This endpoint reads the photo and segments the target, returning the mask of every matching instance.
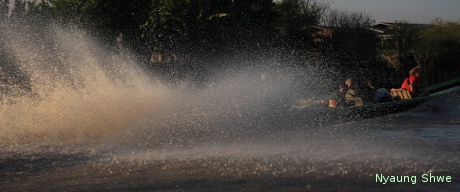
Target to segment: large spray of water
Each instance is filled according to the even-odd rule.
[[[29,26],[6,25],[2,29],[2,53],[5,57],[3,65],[8,66],[3,69],[4,73],[15,72],[14,82],[3,85],[2,105],[0,109],[0,121],[3,141],[10,143],[40,143],[97,142],[108,139],[129,142],[145,139],[156,144],[175,143],[189,144],[201,140],[205,137],[217,140],[228,138],[236,133],[242,134],[275,126],[267,124],[270,114],[289,107],[290,101],[294,98],[303,96],[304,84],[314,84],[316,77],[310,77],[306,71],[281,66],[273,60],[268,62],[264,61],[263,67],[234,67],[224,73],[219,73],[202,87],[192,90],[186,82],[173,88],[166,86],[139,68],[134,58],[125,52],[112,50],[100,44],[83,30],[75,28],[64,28],[54,25],[36,28]]]
[[[26,26],[20,27],[11,25],[2,29],[3,53],[10,57],[9,61],[9,68],[5,68],[3,73],[18,73],[15,83],[4,85],[3,104],[0,108],[0,119],[3,139],[48,141],[66,141],[76,139],[95,139],[125,127],[128,122],[135,121],[147,112],[154,109],[159,101],[163,102],[170,92],[147,76],[136,66],[134,61],[127,59],[127,55],[116,54],[105,49],[96,43],[82,31],[77,29],[65,29],[55,26],[47,27],[42,31],[38,31]],[[24,86],[16,86],[20,82],[27,81]],[[14,94],[10,92],[19,93],[23,94]],[[20,91],[11,91],[17,89]]]

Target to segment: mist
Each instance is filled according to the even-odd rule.
[[[5,145],[18,145],[88,143],[121,142],[125,144],[164,145],[194,145],[198,142],[219,142],[223,140],[229,141],[254,131],[265,129],[269,123],[270,114],[282,113],[290,109],[293,99],[318,95],[318,85],[327,83],[314,70],[284,65],[269,55],[257,60],[252,60],[247,64],[228,62],[227,67],[208,75],[207,81],[198,83],[181,80],[172,85],[157,77],[147,69],[128,51],[105,45],[78,27],[64,27],[54,24],[44,26],[4,24],[1,31],[3,65],[2,106],[0,107],[1,137]]]

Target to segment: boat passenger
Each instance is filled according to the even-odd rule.
[[[387,89],[383,88],[379,88],[375,93],[375,102],[380,103],[390,102],[393,101],[391,94]]]
[[[359,96],[359,91],[358,87],[352,78],[348,78],[345,84],[347,85],[348,89],[346,92],[345,96],[345,100],[346,104],[351,105],[355,105],[355,101],[356,102],[360,101],[362,104],[362,101],[360,97]]]
[[[348,90],[348,86],[342,84],[341,86],[340,84],[338,89],[337,96],[337,100],[339,103],[340,104],[346,103],[345,102],[345,96]]]
[[[409,73],[410,76],[406,78],[403,82],[401,86],[401,89],[405,89],[410,93],[412,97],[417,97],[419,94],[420,79],[421,73],[421,69],[418,65],[417,67],[412,68]],[[392,89],[392,91],[395,90],[397,89]]]
[[[345,102],[345,98],[346,90],[347,90],[344,85],[339,84],[336,89],[332,91],[328,98],[334,101],[333,104],[334,102],[333,106],[339,106]]]
[[[363,100],[367,102],[374,102],[375,100],[376,87],[374,86],[374,82],[373,78],[368,78],[366,83],[367,84],[363,86],[362,91]]]

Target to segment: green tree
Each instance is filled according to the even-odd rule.
[[[457,63],[460,63],[460,22],[447,22],[440,20],[436,20],[433,27],[428,28],[424,30],[419,33],[419,40],[415,43],[414,54],[416,60],[418,64],[423,66],[427,70],[441,70],[445,71],[452,70],[459,70],[460,68]]]
[[[63,21],[67,23],[74,23],[94,32],[98,36],[105,39],[109,42],[115,42],[116,37],[120,36],[120,34],[123,34],[125,41],[124,43],[138,50],[143,50],[144,48],[140,38],[141,36],[141,31],[139,26],[145,22],[148,17],[149,11],[151,7],[151,0],[138,0],[134,1],[130,0],[119,0],[115,1],[109,0],[49,0],[50,5],[55,15]]]
[[[189,53],[198,51],[202,53],[225,53],[230,54],[232,50],[248,48],[264,41],[268,39],[267,35],[272,33],[274,27],[272,9],[273,3],[269,0],[232,0],[191,0],[187,1],[171,0],[164,0],[162,1],[155,1],[150,12],[148,21],[143,26],[145,33],[145,37],[151,39],[154,50],[166,52]]]
[[[190,1],[171,0],[162,0],[158,1],[152,1],[152,6],[148,16],[148,20],[142,26],[143,31],[143,36],[151,39],[154,46],[153,50],[157,51],[160,50],[171,49],[182,40],[187,38],[187,18],[189,15]]]
[[[316,26],[320,24],[323,17],[330,5],[324,3],[313,0],[284,0],[276,3],[277,19],[277,29],[279,34],[286,40],[288,44],[292,44],[296,47],[302,47],[307,45],[312,42],[311,38],[313,36],[308,34],[313,33],[312,26]]]
[[[401,71],[405,73],[416,64],[414,59],[414,55],[415,43],[419,41],[419,32],[430,25],[416,24],[410,24],[404,21],[395,23],[393,30],[393,34],[392,38],[388,39],[385,43],[380,49],[382,55],[390,56],[394,58],[392,63],[392,67],[397,71]]]

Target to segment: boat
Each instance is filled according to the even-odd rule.
[[[339,123],[353,120],[371,118],[407,111],[416,107],[425,102],[443,97],[455,93],[460,93],[460,77],[445,82],[426,87],[420,90],[425,95],[414,98],[411,98],[409,93],[405,93],[410,96],[402,96],[402,100],[382,103],[370,103],[357,106],[337,106],[331,105],[332,100],[324,100],[298,99],[291,108],[291,114],[297,119],[309,118],[317,123],[324,124]],[[391,93],[395,95],[399,93]]]

